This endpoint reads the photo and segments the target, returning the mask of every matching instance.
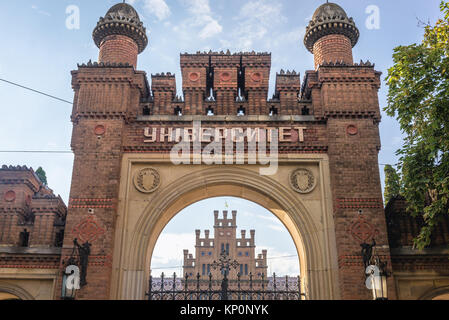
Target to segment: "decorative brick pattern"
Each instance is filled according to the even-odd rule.
[[[364,198],[352,199],[338,198],[340,199],[336,199],[337,203],[337,208],[342,209],[353,209],[374,208],[383,208],[383,201],[380,197],[380,199],[370,198]]]
[[[90,242],[88,243],[93,243],[97,238],[105,233],[105,231],[98,223],[93,216],[89,216],[82,220],[78,225],[73,228],[72,233],[81,243]]]
[[[350,39],[344,35],[335,34],[331,34],[323,37],[316,41],[313,47],[314,59],[315,65],[315,69],[318,69],[319,66],[325,62],[334,62],[341,61],[351,66],[353,63],[352,47]]]
[[[99,62],[108,63],[127,63],[135,68],[137,67],[138,46],[132,39],[126,36],[116,35],[110,35],[104,39],[100,46]]]

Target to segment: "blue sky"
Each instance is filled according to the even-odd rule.
[[[315,9],[325,1],[298,0],[134,0],[133,2],[149,32],[149,46],[139,57],[138,68],[148,73],[171,72],[177,74],[178,90],[182,85],[180,81],[179,52],[195,52],[199,50],[263,51],[272,52],[272,78],[270,96],[273,92],[274,74],[281,69],[294,69],[303,75],[306,70],[313,69],[313,57],[305,48],[302,41],[305,28]],[[17,0],[0,2],[0,25],[2,32],[2,44],[0,52],[0,78],[19,83],[69,100],[73,99],[70,71],[77,68],[75,64],[97,59],[98,51],[91,38],[91,33],[97,22],[116,1],[62,0]],[[361,32],[360,40],[354,50],[355,61],[362,59],[376,63],[376,69],[383,72],[383,80],[392,64],[393,47],[419,42],[422,38],[423,29],[418,27],[417,18],[433,23],[439,15],[439,0],[420,1],[416,0],[383,1],[379,0],[339,0],[338,2],[355,21]],[[0,82],[0,150],[69,150],[72,126],[70,120],[71,106]],[[50,187],[67,201],[69,193],[73,158],[72,154],[40,154],[0,153],[0,164],[14,165],[43,166],[47,173]],[[380,163],[396,163],[395,150],[402,144],[401,133],[397,122],[384,114],[380,127],[382,147],[379,157]],[[378,6],[380,15],[380,29],[368,29],[365,24],[368,17],[366,10],[371,5]],[[66,28],[67,6],[76,5],[80,13],[79,29]],[[386,105],[386,87],[384,83],[379,93],[381,108]],[[222,199],[211,202],[212,208],[219,208],[224,204]],[[241,203],[241,210],[264,211]],[[290,250],[286,244],[277,244],[279,253]],[[262,228],[262,219],[250,228]]]

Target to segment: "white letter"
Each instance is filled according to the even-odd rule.
[[[259,163],[263,165],[270,164],[269,168],[260,168],[259,171],[260,175],[272,175],[276,174],[278,167],[278,130],[273,128],[268,128],[268,134],[271,138],[270,147],[270,153],[268,156],[266,153],[266,140],[259,142],[258,147],[258,153]]]
[[[69,5],[66,9],[66,14],[70,15],[66,18],[66,28],[70,30],[79,30],[80,28],[80,10],[78,6],[74,5]]]
[[[371,5],[366,8],[365,13],[369,15],[365,23],[367,29],[371,30],[376,29],[380,29],[380,10],[378,6],[374,5]]]
[[[66,284],[66,288],[69,290],[74,290],[72,289],[79,290],[80,288],[80,271],[78,267],[74,265],[71,265],[66,268],[65,273],[70,275],[67,277]]]

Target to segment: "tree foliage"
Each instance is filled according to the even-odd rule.
[[[408,204],[408,210],[413,216],[422,215],[425,222],[420,234],[415,241],[415,245],[420,249],[430,244],[430,236],[442,215],[448,214],[449,208],[449,36],[449,2],[442,1],[440,7],[444,17],[438,20],[434,26],[426,25],[423,43],[396,47],[393,54],[394,65],[388,72],[387,82],[389,87],[388,98],[388,105],[385,109],[388,115],[397,118],[405,135],[404,146],[397,152],[400,157],[399,168],[402,172],[402,179],[403,189],[401,193],[406,199]]]
[[[47,185],[47,180],[46,173],[43,169],[42,167],[39,167],[35,172],[38,177],[44,185]]]
[[[401,192],[401,184],[400,177],[396,170],[390,165],[387,165],[384,167],[385,179],[384,199],[385,203],[387,203],[394,197],[399,196]]]

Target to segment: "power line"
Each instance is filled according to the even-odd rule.
[[[0,150],[0,153],[57,153],[65,154],[70,153],[74,153],[71,151],[55,151],[37,150]],[[385,165],[397,166],[397,164],[385,164],[379,163],[379,166],[387,166]]]
[[[40,153],[57,154],[70,154],[74,152],[70,151],[41,151],[23,150],[0,150],[0,153]]]
[[[181,268],[184,266],[171,266],[167,267],[159,267],[151,268],[152,270],[165,269],[172,269]],[[297,255],[289,255],[285,256],[280,256],[267,258],[267,260],[275,259],[286,258],[297,257]]]
[[[57,100],[73,105],[73,103],[64,99],[45,93],[41,91],[30,88],[13,82],[3,79],[0,78],[0,81],[2,81],[15,86],[31,91]]]
[[[297,255],[289,255],[287,256],[283,256],[273,257],[267,258],[267,260],[274,259],[286,258],[297,257]]]

